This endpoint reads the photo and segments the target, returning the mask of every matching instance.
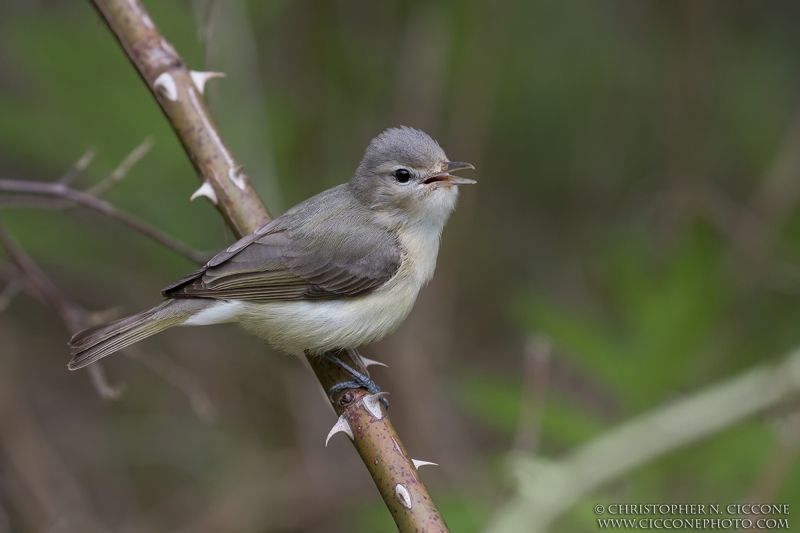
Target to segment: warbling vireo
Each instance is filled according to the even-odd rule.
[[[405,127],[388,129],[372,140],[351,180],[308,199],[218,254],[199,270],[162,290],[165,301],[148,311],[76,333],[70,341],[73,357],[68,366],[73,371],[145,338],[175,325],[202,325],[237,321],[247,330],[263,338],[277,349],[296,354],[324,354],[343,349],[353,349],[393,332],[409,313],[420,289],[433,276],[442,229],[456,203],[459,185],[476,182],[449,174],[454,171],[474,168],[468,163],[449,161],[437,142],[420,130]]]

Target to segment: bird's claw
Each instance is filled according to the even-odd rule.
[[[329,389],[328,394],[329,399],[333,402],[333,395],[346,389],[359,388],[363,388],[372,394],[377,394],[381,391],[378,385],[367,375],[359,372],[342,361],[330,352],[325,352],[325,357],[337,366],[341,368],[353,378],[351,381],[342,382],[338,383]],[[380,397],[381,404],[388,410],[389,404],[385,396]]]

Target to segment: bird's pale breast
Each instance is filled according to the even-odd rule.
[[[334,301],[308,301],[259,303],[227,302],[223,305],[236,307],[225,310],[234,312],[238,320],[245,329],[265,339],[276,348],[292,353],[297,353],[306,350],[315,353],[346,347],[356,347],[376,340],[393,331],[405,318],[412,308],[420,289],[433,276],[439,244],[440,229],[425,226],[409,228],[399,234],[404,259],[397,273],[385,285],[365,296]]]

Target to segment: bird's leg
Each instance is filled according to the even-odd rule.
[[[380,387],[366,374],[362,374],[344,362],[331,352],[325,352],[324,355],[327,359],[353,377],[354,380],[338,383],[329,389],[328,396],[332,400],[333,395],[343,390],[353,388],[364,388],[372,394],[380,393]],[[361,363],[360,356],[357,351],[353,349],[347,350],[357,363]],[[381,403],[388,409],[388,401],[383,395],[380,399]],[[366,372],[366,366],[363,365]]]

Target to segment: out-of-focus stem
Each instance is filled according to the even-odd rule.
[[[68,207],[75,204],[79,204],[99,212],[133,229],[194,262],[198,264],[204,264],[209,258],[205,253],[197,251],[144,221],[118,208],[113,204],[90,193],[74,189],[63,183],[50,183],[18,180],[0,179],[0,191],[7,192],[48,196],[66,200],[68,203],[51,204],[52,207]],[[21,197],[21,204],[36,207],[35,198],[32,202],[31,197]],[[14,204],[15,196],[3,199],[9,206]],[[46,204],[38,207],[47,208]]]
[[[525,454],[512,459],[512,463],[518,486],[518,492],[497,515],[487,531],[491,533],[544,532],[562,514],[588,493],[644,464],[673,451],[719,432],[800,392],[800,348],[779,364],[755,369],[640,416],[591,440],[559,461],[550,461]]]

